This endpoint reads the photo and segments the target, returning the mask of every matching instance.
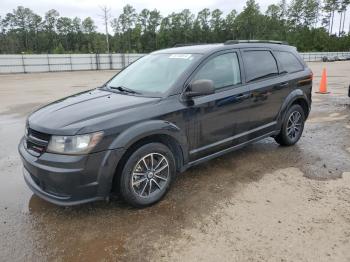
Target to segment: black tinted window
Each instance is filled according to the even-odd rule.
[[[236,85],[241,83],[241,78],[239,64],[238,59],[236,53],[226,53],[228,54],[223,54],[213,58],[208,61],[198,72],[195,76],[193,80],[205,79],[212,80],[216,89],[228,86]]]
[[[276,56],[279,61],[283,67],[283,69],[289,73],[295,72],[303,70],[303,66],[293,54],[289,52],[279,51],[277,53],[276,51]]]
[[[266,51],[247,51],[243,52],[243,58],[246,71],[247,79],[248,82],[272,76],[278,74],[278,70],[276,62],[274,58],[271,53],[272,52]]]

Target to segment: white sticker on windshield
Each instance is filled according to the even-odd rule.
[[[191,54],[173,54],[169,56],[169,58],[176,59],[187,59],[191,58]]]

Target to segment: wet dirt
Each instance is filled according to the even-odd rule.
[[[110,202],[98,202],[75,207],[63,208],[48,203],[33,195],[27,188],[22,178],[20,160],[17,153],[17,144],[24,132],[25,115],[41,105],[65,96],[100,85],[115,73],[110,71],[7,75],[0,77],[0,135],[3,139],[0,145],[0,260],[9,261],[238,261],[350,261],[350,151],[350,99],[346,96],[350,78],[350,62],[310,63],[315,75],[315,90],[317,89],[322,67],[327,66],[331,95],[314,94],[313,107],[302,138],[297,145],[288,148],[280,147],[270,138],[191,169],[178,177],[168,195],[159,203],[152,207],[140,210],[131,208],[116,198]]]

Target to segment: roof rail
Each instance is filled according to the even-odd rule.
[[[209,43],[178,43],[173,46],[174,47],[181,47],[190,46],[201,45],[205,45]]]
[[[238,44],[243,43],[265,43],[274,44],[285,45],[289,45],[288,42],[282,41],[265,40],[229,40],[224,43],[226,45]]]

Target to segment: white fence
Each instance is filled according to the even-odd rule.
[[[122,69],[123,68],[144,55],[145,54],[47,54],[41,55],[0,55],[0,74],[13,73],[46,72],[65,71],[88,70]]]
[[[49,72],[62,71],[91,70],[123,69],[123,68],[144,55],[145,54],[44,54],[42,55],[0,55],[0,74],[13,73]],[[339,56],[350,55],[350,52],[311,52],[309,53],[301,53],[301,55],[305,61],[309,62],[314,61],[321,61],[323,56]]]
[[[325,56],[330,57],[339,56],[337,57],[344,56],[350,56],[350,52],[311,52],[307,53],[300,53],[300,54],[304,60],[304,61],[309,62],[323,61],[322,60],[322,58]]]

